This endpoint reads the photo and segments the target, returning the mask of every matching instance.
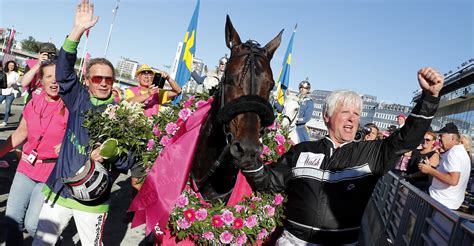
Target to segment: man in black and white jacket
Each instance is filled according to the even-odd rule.
[[[432,68],[428,67],[418,71],[418,80],[423,93],[404,125],[401,129],[384,140],[352,142],[359,125],[362,108],[362,100],[357,93],[345,90],[335,91],[328,97],[323,109],[323,117],[329,133],[324,139],[299,144],[293,147],[274,164],[264,166],[260,161],[250,162],[237,162],[239,167],[254,190],[259,191],[284,191],[288,199],[285,205],[286,219],[284,223],[284,231],[276,245],[306,245],[310,243],[318,245],[356,245],[358,238],[362,215],[378,179],[389,171],[403,153],[415,148],[422,140],[438,107],[439,94],[444,82],[443,76]]]

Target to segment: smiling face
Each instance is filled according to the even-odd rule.
[[[339,102],[333,112],[332,116],[329,116],[328,113],[325,113],[324,120],[328,128],[329,136],[336,144],[338,146],[346,142],[351,142],[354,138],[359,125],[360,119],[360,108],[356,106],[352,105],[344,105],[343,103]]]
[[[113,71],[111,67],[105,64],[97,63],[90,67],[87,78],[86,78],[85,82],[89,89],[90,94],[91,94],[98,99],[105,99],[109,97],[111,93],[113,82]]]
[[[137,77],[137,79],[141,87],[147,88],[152,84],[154,76],[154,73],[151,71],[147,70],[140,73],[139,74]]]
[[[59,98],[58,91],[59,93],[59,87],[55,77],[55,71],[56,65],[52,64],[41,67],[41,82],[46,93],[48,99],[53,100]]]

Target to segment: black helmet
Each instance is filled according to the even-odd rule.
[[[302,88],[303,87],[308,89],[309,90],[311,89],[311,85],[309,81],[308,80],[308,79],[304,80],[299,83],[299,88]]]
[[[92,160],[88,160],[82,168],[78,171],[74,177],[66,178],[61,179],[69,190],[72,196],[78,200],[83,201],[91,201],[96,199],[106,192],[109,186],[109,176],[107,170],[99,163]]]

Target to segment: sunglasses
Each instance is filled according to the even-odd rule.
[[[309,89],[309,87],[298,87],[301,89]]]
[[[151,71],[144,71],[139,74],[146,75],[153,75],[155,74]]]
[[[432,139],[424,138],[424,141],[427,142],[433,141],[435,139]]]
[[[104,76],[92,76],[90,79],[91,82],[95,84],[100,84],[104,79],[106,83],[107,85],[111,85],[115,82],[114,81],[112,77]]]

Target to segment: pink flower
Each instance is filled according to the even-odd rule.
[[[239,246],[244,245],[247,241],[247,236],[244,234],[242,234],[236,237],[236,244]]]
[[[153,149],[155,143],[154,139],[149,139],[147,146],[147,151],[149,151]]]
[[[234,209],[235,208],[237,213],[239,213],[243,210],[246,211],[246,207],[242,205],[234,205]]]
[[[189,101],[185,101],[183,104],[183,108],[188,108],[192,105],[192,101],[188,100]]]
[[[184,210],[184,215],[186,219],[190,222],[193,222],[195,220],[196,216],[195,210],[192,208],[190,208],[185,211]]]
[[[257,236],[257,240],[261,240],[267,237],[268,233],[266,230],[267,229],[262,229],[258,235]]]
[[[278,145],[283,145],[285,142],[286,141],[284,136],[278,133],[275,135],[275,140],[277,141]]]
[[[208,104],[208,102],[203,100],[201,100],[196,103],[196,108],[199,109]]]
[[[288,143],[292,146],[296,144],[292,141],[294,140],[288,139]]]
[[[207,231],[209,232],[204,232],[203,234],[203,238],[207,240],[213,240],[215,238],[213,232]]]
[[[220,241],[225,244],[229,244],[232,241],[233,237],[232,233],[231,233],[228,231],[224,231],[220,236]]]
[[[186,108],[183,108],[183,110],[182,108],[178,114],[178,117],[182,119],[184,122],[191,114],[192,113],[190,109]]]
[[[281,204],[282,204],[283,200],[284,202],[284,197],[280,194],[278,194],[274,197],[273,204],[277,206]]]
[[[265,212],[268,216],[273,217],[275,213],[275,208],[273,206],[269,205],[266,205],[262,208],[264,208]]]
[[[164,146],[165,146],[169,143],[171,139],[167,136],[163,136],[161,140],[160,139],[160,144]]]
[[[167,134],[172,135],[174,134],[178,127],[176,123],[172,122],[170,122],[166,125],[165,129],[167,133]]]
[[[234,217],[232,212],[228,210],[224,210],[222,214],[222,218],[225,224],[229,225],[234,221]]]
[[[155,125],[153,128],[153,133],[158,139],[160,137],[161,133],[159,130],[158,126]]]
[[[178,208],[183,208],[188,205],[189,202],[187,197],[182,195],[180,196],[179,196],[176,202],[176,206],[180,207]]]
[[[212,222],[211,223],[213,227],[218,228],[222,227],[224,223],[222,220],[221,216],[219,215],[214,215],[212,219]]]
[[[255,201],[259,202],[262,201],[262,198],[261,198],[257,196],[253,196],[251,199],[251,201]]]
[[[257,216],[255,215],[251,215],[253,216],[249,216],[245,221],[245,226],[246,226],[251,229],[252,228],[257,225]]]
[[[243,227],[244,223],[243,219],[241,218],[235,218],[235,220],[234,220],[232,228],[235,229],[241,229]]]
[[[188,102],[189,101],[193,102],[195,100],[196,96],[194,95],[192,95],[192,96],[188,98]]]
[[[262,155],[268,155],[270,152],[270,150],[268,146],[267,145],[263,145],[262,150]]]
[[[267,127],[269,130],[275,130],[276,128],[276,121],[275,121],[272,123],[273,124]]]
[[[202,208],[196,211],[196,219],[200,221],[202,221],[206,219],[208,214],[207,210],[203,208]]]
[[[191,223],[187,220],[185,219],[187,218],[182,218],[184,219],[177,220],[177,224],[179,228],[180,227],[182,229],[186,229],[190,227]]]
[[[211,97],[209,98],[208,98],[207,102],[210,103],[212,103],[214,99],[215,98]]]
[[[286,150],[284,145],[278,145],[276,149],[277,152],[279,156],[282,156],[285,152]]]

